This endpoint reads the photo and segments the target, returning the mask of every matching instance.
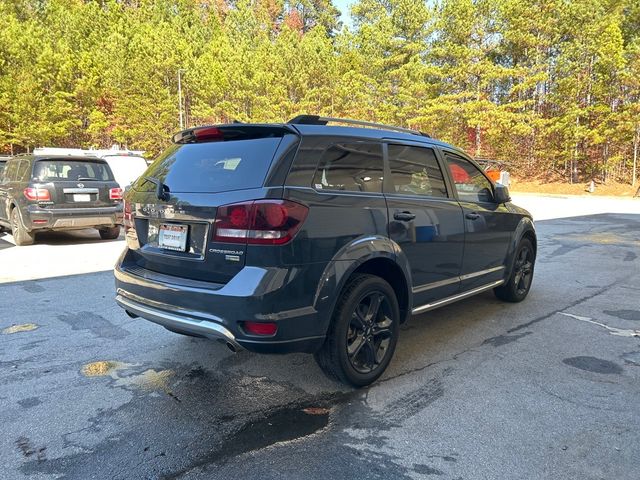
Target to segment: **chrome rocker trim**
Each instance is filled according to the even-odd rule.
[[[462,293],[458,294],[433,302],[412,309],[412,315],[419,314],[457,301],[494,288],[503,284],[505,279],[502,279],[497,281],[484,285]]]

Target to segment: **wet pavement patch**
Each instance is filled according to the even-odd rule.
[[[439,476],[444,474],[444,472],[435,468],[431,467],[427,465],[419,464],[414,464],[413,466],[413,470],[417,473],[423,475],[437,475]]]
[[[29,281],[22,284],[22,289],[27,292],[30,293],[40,293],[45,291],[46,289],[42,286],[36,282],[32,281]]]
[[[129,335],[128,331],[116,325],[114,325],[105,318],[97,314],[86,311],[75,313],[70,313],[56,316],[58,319],[72,327],[73,330],[87,330],[98,338],[115,339],[121,339]]]
[[[39,397],[30,397],[18,401],[18,403],[21,407],[26,408],[31,408],[36,406],[42,403]]]
[[[3,335],[15,334],[15,333],[31,331],[37,329],[39,326],[33,323],[28,323],[26,324],[21,324],[13,325],[2,330]]]
[[[619,365],[610,361],[589,356],[579,356],[575,357],[567,358],[562,361],[567,365],[586,371],[603,374],[620,374],[623,372],[623,368]]]
[[[246,423],[236,432],[229,437],[219,448],[182,470],[162,477],[166,479],[175,479],[194,469],[199,468],[205,470],[208,465],[223,462],[229,459],[249,452],[256,451],[275,444],[294,440],[308,436],[326,427],[329,420],[329,409],[322,407],[313,407],[289,406],[266,414],[263,418]]]
[[[640,321],[640,310],[629,310],[623,309],[625,310],[606,310],[603,312],[607,315],[614,316],[621,319],[635,321]]]
[[[16,441],[16,447],[20,450],[24,457],[29,458],[35,456],[35,459],[39,462],[46,460],[46,447],[37,447],[32,444],[31,440],[27,437],[21,436]]]
[[[516,341],[523,337],[532,334],[531,330],[520,334],[510,335],[501,335],[490,338],[483,341],[482,345],[491,345],[497,347],[505,345]]]
[[[173,391],[170,385],[171,381],[175,376],[175,371],[168,369],[161,370],[149,369],[139,374],[126,376],[117,378],[114,384],[116,387],[133,388],[150,392],[163,392],[177,402],[181,403],[181,400]]]
[[[385,420],[395,424],[400,424],[408,418],[418,414],[444,395],[444,386],[441,378],[432,378],[425,381],[423,385],[401,396],[397,399],[391,402],[388,406],[389,413],[385,415]]]
[[[625,363],[634,365],[639,366],[640,366],[640,351],[636,351],[638,352],[631,352],[625,353],[621,356],[625,362]]]

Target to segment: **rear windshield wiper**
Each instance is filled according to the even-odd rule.
[[[78,177],[76,181],[96,181],[99,179],[87,177]]]
[[[154,177],[146,177],[146,176],[142,178],[147,181],[156,185],[156,195],[158,199],[166,201],[170,199],[169,192],[169,187],[162,182],[158,179]]]

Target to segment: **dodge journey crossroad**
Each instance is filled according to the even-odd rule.
[[[117,302],[132,317],[142,317],[177,333],[220,340],[231,349],[265,353],[312,352],[321,368],[329,377],[358,387],[375,381],[388,366],[397,344],[400,324],[413,316],[488,290],[504,301],[522,302],[531,288],[537,244],[531,214],[511,203],[507,187],[493,183],[462,150],[415,131],[364,122],[302,115],[284,124],[231,124],[190,128],[174,135],[172,144],[133,185],[125,196],[124,219],[127,246],[115,266]]]

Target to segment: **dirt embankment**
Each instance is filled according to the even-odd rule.
[[[634,188],[629,184],[610,182],[603,184],[596,183],[594,193],[589,193],[589,183],[580,183],[572,184],[560,182],[528,181],[511,177],[510,192],[534,193],[572,195],[595,195],[610,196],[633,197],[640,186],[638,182]]]

